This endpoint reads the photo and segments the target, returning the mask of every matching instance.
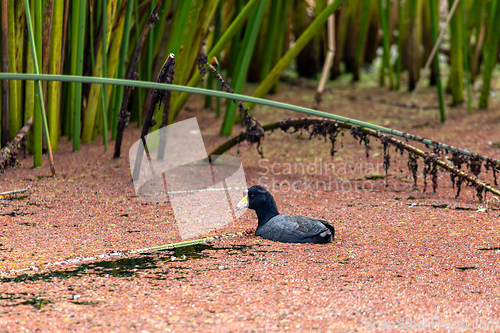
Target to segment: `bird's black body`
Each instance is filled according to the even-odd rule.
[[[303,216],[289,215],[280,215],[277,208],[275,200],[269,192],[261,186],[255,185],[248,189],[248,208],[255,210],[258,218],[258,226],[255,233],[257,236],[274,241],[293,243],[328,243],[333,241],[335,232],[333,227],[330,223],[326,221]]]

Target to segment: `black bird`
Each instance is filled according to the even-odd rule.
[[[334,228],[330,223],[326,221],[303,216],[289,215],[283,215],[279,214],[275,200],[269,192],[263,187],[258,185],[254,185],[244,192],[244,197],[237,205],[236,210],[247,208],[255,210],[258,218],[258,226],[256,230],[255,235],[269,240],[290,243],[318,243],[320,244],[333,242],[335,233]]]

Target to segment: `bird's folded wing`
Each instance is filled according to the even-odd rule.
[[[308,217],[303,216],[289,215],[278,215],[269,221],[266,226],[267,230],[275,235],[282,234],[286,234],[297,237],[304,238],[311,237],[319,234],[329,229],[323,224],[328,222]]]

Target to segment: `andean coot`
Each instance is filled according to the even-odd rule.
[[[236,210],[247,208],[255,210],[258,218],[258,226],[256,230],[255,235],[269,240],[290,243],[328,243],[333,241],[335,232],[333,227],[329,222],[309,217],[292,215],[283,215],[279,214],[274,198],[266,189],[258,185],[254,185],[244,192],[244,198],[236,205]]]

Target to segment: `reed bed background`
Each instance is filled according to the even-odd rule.
[[[202,51],[207,53],[209,61],[216,56],[218,68],[227,78],[236,93],[240,94],[246,81],[260,82],[253,95],[263,97],[279,88],[278,82],[285,69],[292,68],[297,76],[316,79],[319,75],[329,52],[334,52],[328,72],[330,80],[351,73],[353,81],[363,81],[362,67],[377,64],[379,71],[379,84],[389,89],[416,90],[428,76],[428,84],[435,85],[440,102],[441,122],[446,120],[443,93],[451,93],[453,105],[467,102],[471,113],[472,107],[487,108],[492,78],[499,61],[500,19],[500,0],[375,0],[292,0],[194,0],[190,1],[172,0],[27,0],[23,1],[1,0],[2,72],[55,74],[117,78],[126,78],[129,72],[130,60],[151,14],[158,5],[158,19],[151,29],[141,50],[137,71],[137,80],[154,81],[169,54],[174,52],[176,64],[174,84],[194,87],[201,84],[201,75],[197,69],[197,59]],[[34,156],[34,166],[41,165],[43,148],[55,150],[61,137],[70,137],[75,151],[79,151],[80,143],[95,142],[97,135],[103,135],[105,150],[109,141],[116,138],[117,121],[124,94],[124,87],[94,83],[46,81],[37,86],[33,80],[3,80],[1,87],[1,147],[5,146],[31,118],[33,122],[29,137],[28,147]],[[148,92],[143,88],[134,89],[129,107],[131,120],[140,124],[145,107],[148,103]],[[215,112],[223,118],[220,135],[230,135],[236,117],[236,104],[228,103],[224,111],[219,100]],[[188,99],[190,93],[173,91],[168,121],[172,124]],[[481,81],[481,92],[478,100],[472,100],[470,88],[475,81]],[[220,89],[217,80],[207,79],[203,85],[210,89]],[[328,32],[326,21],[331,14],[335,19]],[[162,109],[155,112],[156,123],[161,124]],[[333,46],[328,43],[328,33],[334,34]],[[407,86],[402,86],[402,77],[406,77]],[[43,140],[42,132],[51,133]],[[207,105],[211,105],[211,97],[207,97]]]

